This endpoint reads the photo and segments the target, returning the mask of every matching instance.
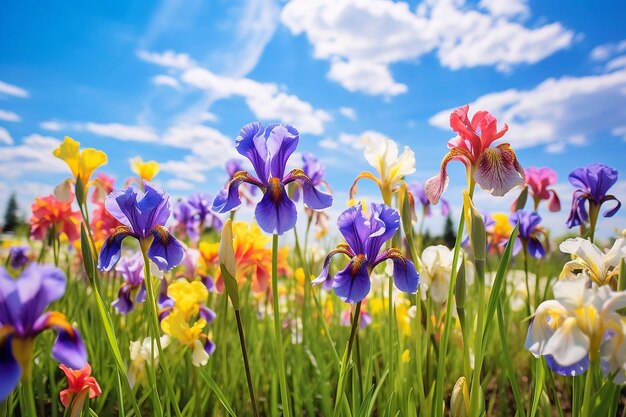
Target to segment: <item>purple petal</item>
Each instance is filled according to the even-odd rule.
[[[200,316],[208,323],[212,323],[215,319],[216,317],[216,313],[212,310],[205,306],[200,306],[199,311]]]
[[[115,191],[107,195],[105,202],[105,208],[111,215],[124,225],[132,228],[132,225],[129,216],[134,217],[134,212],[133,208],[137,200],[137,190],[132,187],[128,187],[128,188]]]
[[[21,309],[21,304],[19,295],[17,289],[17,281],[13,279],[3,267],[0,267],[0,325],[10,325],[14,327],[20,325],[19,320],[19,316]]]
[[[127,227],[118,227],[105,241],[100,251],[98,262],[98,269],[101,271],[108,271],[112,269],[118,261],[120,259],[122,242],[127,236],[133,236],[129,228]]]
[[[306,176],[310,178],[312,183],[316,186],[320,184],[324,175],[325,171],[324,167],[319,160],[314,154],[307,152],[302,153],[303,166],[303,170]]]
[[[205,352],[209,355],[211,355],[215,352],[216,346],[213,341],[207,338],[204,347]]]
[[[292,153],[296,150],[299,140],[299,134],[296,129],[289,125],[283,124],[273,125],[268,126],[265,133],[267,137],[267,149],[270,156],[270,170],[271,176],[282,180],[283,178],[287,162]]]
[[[346,251],[339,249],[330,252],[327,256],[324,262],[323,268],[320,274],[311,283],[315,285],[323,284],[323,287],[326,291],[332,287],[332,280],[329,275],[329,268],[332,257],[337,254],[342,253],[350,257],[351,258],[355,256],[355,254],[351,254]]]
[[[319,191],[314,185],[312,181],[301,169],[293,169],[284,180],[284,184],[294,181],[298,183],[302,188],[304,204],[308,207],[314,210],[321,210],[329,207],[332,205],[333,197],[329,194]]]
[[[236,148],[239,153],[251,161],[257,175],[261,182],[266,183],[269,176],[268,153],[263,127],[260,123],[254,122],[246,125],[241,129],[239,135],[236,139]]]
[[[276,181],[270,185],[255,209],[255,217],[261,229],[268,233],[275,233],[280,235],[294,227],[297,219],[297,211],[294,203],[290,200],[282,183]]]
[[[621,206],[621,202],[614,196],[610,195],[605,197],[602,201],[602,205],[605,202],[610,201],[614,201],[617,203],[612,208],[605,211],[601,214],[605,217],[611,217],[617,213]]]
[[[363,214],[361,203],[360,202],[345,210],[339,216],[337,222],[338,228],[348,244],[355,254],[365,254],[365,242],[369,236],[369,228],[367,224],[368,221]]]
[[[393,277],[395,286],[401,291],[412,294],[416,294],[419,284],[420,277],[413,262],[409,259],[397,257],[392,258],[393,264]]]
[[[537,238],[533,237],[531,237],[528,241],[528,251],[529,255],[537,259],[542,259],[545,255],[545,251],[542,244]]]
[[[365,253],[368,259],[372,260],[376,259],[381,248],[385,242],[391,239],[400,226],[400,217],[397,211],[384,204],[372,203],[370,207],[369,230],[369,236],[365,243]]]
[[[236,172],[244,170],[242,164],[242,160],[236,158],[232,158],[228,160],[227,161],[225,167],[226,167],[226,171],[229,177],[233,177]]]
[[[265,185],[245,171],[238,171],[231,179],[226,188],[220,191],[213,202],[212,210],[218,213],[224,213],[238,207],[241,203],[239,192],[240,185],[245,182],[262,187]]]
[[[444,199],[441,199],[441,212],[442,216],[446,217],[449,215],[450,211],[450,206],[448,201]]]
[[[503,196],[515,187],[524,184],[524,174],[523,170],[517,161],[515,154],[508,144],[501,144],[494,148],[487,148],[478,160],[476,169],[474,173],[474,178],[477,184],[486,191],[495,196]]]
[[[572,204],[568,218],[566,221],[567,228],[572,228],[580,225],[588,219],[587,213],[585,207],[585,203],[587,196],[583,191],[577,190],[573,193]]]
[[[140,286],[136,296],[135,298],[135,302],[139,303],[143,303],[145,301],[146,297],[146,289],[145,282],[142,282],[141,286]]]
[[[24,271],[16,282],[16,288],[21,304],[20,310],[21,316],[20,320],[23,331],[28,332],[49,304],[61,298],[65,292],[66,284],[65,274],[59,269],[53,266],[32,264],[24,270]]]
[[[74,328],[73,335],[64,330],[60,330],[57,338],[52,348],[51,354],[54,359],[67,366],[74,369],[81,369],[87,362],[87,353],[80,335],[78,331]]]
[[[512,213],[509,219],[510,223],[514,226],[519,222],[519,235],[522,239],[526,240],[530,238],[536,230],[538,226],[542,219],[540,215],[535,212],[531,212],[523,210],[519,210],[514,213]]]
[[[606,165],[597,163],[593,163],[584,167],[578,168],[571,172],[569,176],[570,183],[580,190],[588,194],[593,201],[598,205],[602,201],[611,187],[617,182],[618,176],[618,171]]]
[[[122,285],[118,293],[118,298],[112,302],[112,306],[121,314],[128,314],[133,309],[134,305],[131,299],[131,288],[126,285]]]
[[[129,257],[125,256],[121,257],[116,266],[115,270],[121,274],[127,284],[131,287],[138,287],[144,280],[144,262],[142,253],[138,251],[133,256]]]
[[[18,385],[21,374],[21,369],[14,357],[12,351],[12,337],[7,337],[0,345],[0,375],[3,375],[0,379],[0,402],[3,402],[15,388]]]
[[[580,375],[587,371],[589,364],[589,359],[587,355],[580,361],[574,364],[567,366],[560,365],[551,355],[545,355],[544,357],[549,368],[555,372],[560,375],[567,376],[575,376]]]
[[[355,303],[363,300],[369,293],[371,284],[369,278],[367,262],[360,262],[358,265],[353,259],[344,269],[336,274],[333,280],[333,288],[336,294],[342,301],[350,303]]]
[[[161,287],[157,302],[159,308],[172,307],[174,306],[174,300],[167,295],[168,285],[166,278],[162,278],[161,281]],[[169,310],[168,313],[169,315]]]
[[[162,226],[157,226],[151,231],[154,237],[153,241],[148,250],[148,256],[157,266],[162,271],[169,270],[179,265],[183,258],[184,254],[184,246]]]

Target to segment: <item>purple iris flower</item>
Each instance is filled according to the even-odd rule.
[[[333,256],[340,253],[346,255],[351,259],[346,267],[332,278],[332,287],[339,298],[345,302],[354,303],[359,302],[367,296],[370,290],[370,273],[380,263],[390,258],[393,262],[393,277],[395,285],[399,290],[409,293],[416,293],[419,283],[419,275],[413,262],[403,256],[400,250],[393,248],[380,251],[384,243],[393,237],[400,224],[400,217],[397,211],[383,204],[371,203],[369,217],[365,217],[360,202],[343,212],[337,220],[338,227],[348,244],[341,244],[327,255],[322,272],[312,283],[318,284],[330,282],[329,271],[330,261]]]
[[[121,274],[124,279],[124,281],[118,293],[118,298],[112,304],[120,314],[127,314],[134,308],[133,295],[136,303],[141,303],[145,301],[146,295],[146,289],[144,279],[144,265],[143,256],[140,252],[136,252],[133,256],[129,257],[123,256],[114,269]]]
[[[30,248],[27,246],[11,246],[9,253],[9,265],[14,269],[18,269],[23,267],[30,261],[27,254]]]
[[[189,197],[188,203],[195,211],[195,215],[202,229],[204,226],[208,226],[217,230],[221,230],[223,223],[221,219],[215,215],[211,209],[213,199],[210,195],[203,193],[197,193]]]
[[[615,201],[616,203],[612,208],[602,213],[604,217],[611,217],[618,211],[621,206],[621,202],[613,195],[606,195],[610,188],[617,182],[619,172],[615,169],[603,164],[594,163],[584,167],[578,168],[571,172],[569,176],[569,180],[572,185],[577,188],[573,194],[572,206],[566,225],[570,228],[580,225],[588,219],[588,213],[585,205],[585,201],[589,201],[590,206],[595,206],[599,208],[602,204],[608,201]]]
[[[527,247],[529,255],[539,259],[545,255],[545,251],[541,242],[537,237],[541,230],[538,226],[542,219],[539,213],[522,210],[518,210],[510,215],[509,222],[514,226],[519,222],[519,230],[517,239],[513,248],[513,254],[516,256],[525,245]]]
[[[175,203],[173,213],[174,217],[177,222],[177,230],[182,233],[181,228],[190,239],[195,240],[198,238],[197,221],[195,214],[195,210],[188,201],[179,200]]]
[[[160,270],[168,270],[173,268],[181,262],[184,252],[182,244],[170,234],[164,226],[171,214],[171,207],[169,201],[169,196],[153,184],[144,180],[144,192],[132,187],[116,191],[108,195],[105,202],[105,208],[110,214],[124,225],[117,228],[106,240],[100,252],[98,266],[99,270],[108,271],[115,265],[120,258],[122,241],[129,236],[139,240],[140,244],[150,244],[147,254]]]
[[[419,183],[415,182],[408,185],[409,192],[414,196],[414,198],[420,202],[422,206],[424,215],[429,217],[431,214],[431,204],[425,192],[424,187]],[[450,207],[448,201],[442,198],[441,199],[441,215],[445,217],[450,213]]]
[[[29,378],[32,364],[32,353],[35,337],[45,330],[53,328],[58,332],[58,336],[52,347],[51,354],[54,359],[74,369],[81,369],[87,361],[87,354],[81,337],[78,331],[70,325],[62,313],[52,311],[44,312],[47,306],[63,296],[66,286],[66,278],[61,270],[52,266],[32,264],[22,272],[19,278],[14,280],[4,268],[0,268],[0,401],[6,399],[22,377]]]
[[[256,173],[256,177],[245,171],[238,171],[233,175],[226,188],[220,192],[213,202],[213,210],[219,213],[223,213],[237,208],[241,203],[240,196],[238,190],[242,182],[258,186],[262,190],[263,195],[255,210],[255,217],[261,229],[268,233],[282,234],[294,227],[297,219],[296,206],[287,194],[285,186],[292,182],[298,183],[302,189],[304,202],[311,209],[318,210],[330,207],[332,203],[332,196],[317,190],[311,180],[302,169],[294,169],[285,175],[286,165],[291,154],[296,150],[299,140],[299,132],[290,125],[282,124],[271,124],[265,128],[259,123],[255,122],[244,126],[236,140],[236,148],[239,153],[250,160]]]

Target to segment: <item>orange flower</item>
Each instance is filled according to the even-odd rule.
[[[79,416],[87,394],[88,394],[90,399],[99,396],[102,392],[97,380],[91,376],[91,366],[87,363],[81,370],[74,370],[61,364],[59,367],[65,374],[68,382],[68,388],[59,392],[60,400],[64,407],[68,407],[72,401],[73,394],[76,394],[76,398],[73,400],[72,415],[74,414],[74,410],[78,410]]]
[[[234,240],[233,244],[235,253],[237,281],[241,284],[250,279],[252,283],[252,290],[256,293],[264,293],[268,288],[271,277],[272,251],[267,246],[271,239],[263,234],[258,225],[237,221],[232,224]],[[217,290],[222,293],[224,286],[219,268],[218,252],[219,243],[210,243],[202,241],[199,245],[199,250],[205,263],[215,274]],[[288,248],[279,249],[278,258],[278,267],[280,275],[287,275],[290,271],[287,261]]]
[[[66,235],[68,240],[72,242],[78,239],[80,235],[79,231],[80,215],[78,211],[73,211],[71,205],[72,201],[62,202],[56,199],[52,194],[46,197],[36,198],[34,203],[31,206],[32,216],[30,220],[31,230],[31,237],[38,240],[42,240],[46,238],[49,230],[53,229],[56,236],[58,237],[63,233]]]
[[[93,234],[94,242],[98,250],[101,248],[107,238],[114,232],[116,228],[123,225],[107,211],[103,202],[98,202],[96,205],[92,213],[90,223]]]

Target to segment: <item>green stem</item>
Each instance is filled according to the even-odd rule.
[[[359,317],[360,319],[361,302],[357,302],[355,307],[350,334],[345,352],[342,359],[338,384],[334,408],[334,416],[338,416],[339,405],[343,396],[348,369],[350,355],[358,327]]]
[[[163,351],[160,339],[159,325],[157,307],[154,293],[154,289],[150,267],[150,262],[147,253],[148,241],[141,241],[141,250],[144,261],[144,273],[146,281],[147,295],[150,312],[150,327],[152,335],[152,344],[157,343],[156,344],[163,371],[165,375],[165,382],[171,402],[173,403],[175,412],[178,417],[182,417],[180,409],[173,390],[171,378],[163,356]],[[153,345],[152,346],[151,359],[154,363],[154,354]],[[157,387],[156,385],[152,388],[157,392]]]
[[[22,382],[22,394],[20,397],[20,406],[23,416],[37,416],[35,401],[31,377],[26,377]]]
[[[470,409],[472,415],[480,415],[480,408],[478,403],[480,390],[480,381],[484,352],[483,352],[484,308],[484,289],[485,285],[484,266],[484,260],[480,259],[475,259],[475,264],[477,280],[476,290],[477,304],[477,308],[475,350],[475,362],[473,378],[471,388]]]
[[[254,417],[258,417],[259,416],[251,375],[249,364],[248,357],[245,340],[244,331],[241,319],[240,310],[235,308],[235,316],[236,318],[239,336],[242,353],[248,388],[252,406],[252,409]]]
[[[282,402],[283,404],[283,413],[285,417],[289,417],[291,415],[289,403],[288,391],[283,352],[282,336],[279,313],[278,272],[278,235],[273,233],[272,256],[272,291],[273,311],[274,333],[276,353],[277,363],[279,375],[279,382]]]
[[[595,365],[595,361],[592,360],[587,371],[585,382],[584,392],[583,397],[583,402],[581,410],[581,417],[592,417],[592,408],[594,377]]]
[[[589,220],[590,224],[589,235],[590,240],[593,244],[594,238],[597,222],[599,215],[600,206],[598,204],[592,203],[590,201],[589,208]]]
[[[433,398],[433,408],[435,417],[442,417],[444,412],[444,383],[447,347],[454,322],[452,318],[452,300],[454,293],[458,271],[458,261],[461,242],[463,238],[464,223],[464,208],[460,217],[454,249],[452,268],[446,308],[444,327],[439,350],[439,355],[437,363],[437,369],[435,389],[435,394]],[[474,181],[469,181],[469,195],[472,199],[475,185]]]

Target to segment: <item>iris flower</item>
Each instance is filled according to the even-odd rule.
[[[565,264],[560,276],[561,279],[570,279],[577,278],[577,273],[580,272],[594,282],[597,286],[608,285],[616,283],[620,270],[620,263],[621,259],[626,258],[626,239],[620,238],[615,241],[611,249],[605,253],[589,240],[578,237],[579,238],[568,239],[561,243],[559,247],[563,253],[571,254],[573,259]]]
[[[29,261],[28,252],[30,248],[27,246],[13,246],[10,248],[9,255],[8,264],[14,269],[18,269],[24,267]]]
[[[107,163],[107,156],[103,151],[92,148],[88,148],[80,151],[80,143],[71,138],[66,136],[62,144],[53,151],[54,156],[64,161],[69,167],[73,175],[73,179],[68,179],[56,187],[54,194],[60,201],[70,201],[72,196],[70,183],[76,184],[76,180],[80,179],[84,190],[81,203],[84,203],[87,195],[88,189],[93,184],[91,177],[94,171],[99,167]]]
[[[120,260],[122,241],[127,237],[132,237],[138,240],[142,246],[150,244],[146,254],[157,266],[161,270],[170,270],[181,262],[184,252],[183,246],[164,226],[171,214],[171,208],[168,195],[151,183],[144,181],[144,192],[131,187],[111,193],[107,198],[105,204],[106,210],[124,225],[119,227],[107,238],[100,252],[98,266],[101,271],[109,271]]]
[[[159,164],[155,161],[146,161],[145,163],[141,157],[138,156],[130,160],[131,166],[131,170],[138,176],[141,181],[151,181],[157,175],[160,170]]]
[[[534,203],[534,211],[537,211],[541,201],[546,200],[548,203],[548,209],[552,212],[557,212],[561,210],[561,205],[560,200],[555,190],[548,187],[557,183],[557,173],[553,170],[547,167],[538,168],[534,167],[529,167],[525,169],[525,182]],[[517,198],[512,205],[513,211],[517,204]]]
[[[194,215],[199,225],[199,229],[200,233],[204,232],[204,228],[207,226],[217,230],[221,230],[223,223],[220,218],[215,215],[211,209],[213,198],[207,194],[203,193],[197,193],[190,196],[187,203],[194,209]]]
[[[506,123],[501,130],[497,130],[497,120],[488,111],[480,111],[474,114],[470,122],[468,115],[469,106],[465,105],[454,110],[450,116],[450,126],[459,135],[448,142],[449,152],[445,155],[441,165],[440,173],[426,181],[425,188],[426,193],[431,203],[436,204],[447,187],[449,180],[446,168],[449,162],[456,160],[461,162],[465,165],[469,181],[474,181],[484,190],[495,196],[502,196],[515,187],[524,184],[524,172],[516,157],[515,153],[507,142],[493,147],[489,147],[493,142],[501,138],[508,130]]]
[[[517,212],[511,214],[510,218],[509,218],[511,225],[516,225],[519,221],[519,231],[517,239],[513,248],[513,254],[515,255],[519,253],[522,248],[526,247],[529,255],[538,258],[542,258],[545,254],[545,250],[538,236],[544,233],[539,224],[542,220],[540,215],[535,212],[530,212],[522,210],[518,210]]]
[[[621,206],[621,202],[613,195],[607,195],[610,188],[617,182],[618,176],[618,171],[606,165],[597,163],[593,163],[584,167],[578,168],[571,172],[569,176],[569,181],[576,189],[573,194],[572,206],[566,224],[570,228],[583,224],[589,217],[585,202],[589,201],[589,213],[593,211],[597,212],[602,204],[608,201],[616,201],[615,205],[610,209],[601,214],[605,217],[611,217],[618,211]]]
[[[120,273],[124,280],[124,282],[121,286],[118,293],[118,298],[112,304],[120,314],[127,314],[134,308],[133,297],[135,302],[140,303],[144,302],[146,297],[146,288],[144,280],[144,266],[143,255],[138,252],[130,257],[122,257],[115,267],[116,272]]]
[[[302,154],[303,168],[304,173],[311,179],[312,184],[316,187],[323,186],[330,195],[332,192],[330,186],[324,178],[325,170],[324,166],[314,154],[306,152]],[[315,221],[316,231],[315,239],[320,239],[329,232],[328,221],[329,216],[324,212],[317,211],[317,212],[307,208],[305,210],[311,221]],[[300,189],[296,189],[294,197],[295,200],[299,200]]]
[[[308,176],[300,169],[294,169],[285,175],[286,165],[289,158],[296,149],[299,141],[299,132],[291,126],[284,124],[275,124],[269,125],[265,128],[259,123],[254,122],[244,126],[236,140],[236,148],[239,153],[249,159],[255,169],[256,177],[245,171],[240,171],[234,174],[226,188],[219,193],[213,204],[213,211],[220,213],[225,213],[238,207],[241,203],[238,187],[243,183],[255,185],[262,190],[263,196],[255,210],[255,217],[260,227],[266,232],[280,235],[294,227],[297,219],[297,213],[295,204],[288,196],[284,186],[295,181],[302,188],[304,204],[313,210],[320,210],[330,207],[332,203],[332,196],[317,190]]]
[[[560,375],[573,376],[585,373],[591,360],[599,360],[601,356],[609,355],[613,352],[607,352],[607,343],[614,338],[624,338],[622,319],[617,310],[626,307],[626,292],[614,292],[607,286],[598,287],[594,286],[588,287],[589,281],[584,279],[558,281],[554,286],[554,300],[544,301],[538,306],[528,330],[525,346],[535,356],[545,356],[548,366]],[[604,369],[610,373],[613,369]]]
[[[421,257],[422,264],[420,277],[421,279],[420,284],[422,285],[421,296],[425,301],[428,293],[434,302],[441,304],[447,300],[452,268],[453,258],[453,252],[447,247],[443,245],[425,247]]]
[[[403,152],[399,155],[398,145],[391,139],[381,134],[373,132],[369,132],[364,135],[363,140],[367,144],[364,153],[365,158],[370,165],[375,168],[379,175],[378,178],[371,173],[367,171],[360,173],[354,181],[350,189],[350,199],[355,199],[357,181],[364,178],[372,180],[377,184],[386,203],[390,205],[391,194],[400,183],[405,176],[415,172],[415,157],[412,150],[405,146]]]
[[[130,363],[127,375],[130,386],[133,387],[138,383],[142,383],[147,380],[146,371],[146,364],[153,360],[155,368],[158,364],[159,358],[159,351],[156,349],[156,345],[151,338],[147,337],[142,340],[131,341],[129,346],[130,358]],[[160,337],[160,342],[163,350],[169,346],[170,340],[169,336],[165,335]],[[153,355],[152,346],[155,347]]]
[[[421,184],[417,182],[412,182],[414,183],[408,184],[407,188],[414,198],[413,204],[415,207],[418,200],[422,206],[422,212],[425,217],[431,216],[431,204],[425,192],[424,188]],[[450,213],[450,207],[448,201],[444,199],[441,199],[441,215],[445,217]],[[416,210],[416,206],[414,210]]]
[[[65,274],[58,268],[45,265],[30,264],[15,281],[4,268],[0,269],[0,401],[4,401],[17,384],[21,378],[26,379],[30,378],[35,337],[47,329],[56,329],[58,336],[52,347],[51,355],[55,360],[74,368],[82,368],[87,360],[87,354],[79,333],[66,319],[62,313],[54,311],[43,312],[47,306],[63,296],[66,286]]]
[[[193,366],[204,366],[215,349],[215,345],[203,331],[207,324],[212,322],[215,318],[215,313],[203,304],[208,299],[208,291],[205,285],[198,281],[189,282],[183,279],[172,283],[168,288],[168,295],[174,302],[173,307],[165,309],[161,314],[161,326],[165,334],[177,340],[182,344],[193,349],[192,358]]]
[[[346,267],[332,278],[332,287],[339,298],[345,302],[356,303],[364,299],[370,291],[370,274],[377,265],[387,260],[393,260],[393,277],[395,286],[401,291],[409,293],[416,293],[419,282],[419,276],[412,261],[404,257],[400,250],[394,248],[386,249],[381,254],[381,249],[385,242],[392,238],[400,224],[400,217],[397,211],[383,204],[371,203],[369,217],[364,215],[360,202],[344,211],[337,220],[338,227],[348,244],[341,244],[327,255],[322,272],[312,283],[319,284],[324,283],[330,280],[329,273],[330,261],[333,256],[340,253],[349,257],[350,261]]]
[[[101,395],[102,391],[96,379],[91,374],[92,368],[87,362],[84,367],[75,370],[60,364],[60,368],[64,373],[68,383],[68,388],[61,391],[59,394],[62,405],[67,408],[72,403],[72,409],[70,416],[80,416],[82,412],[84,403],[87,397],[91,399]]]

